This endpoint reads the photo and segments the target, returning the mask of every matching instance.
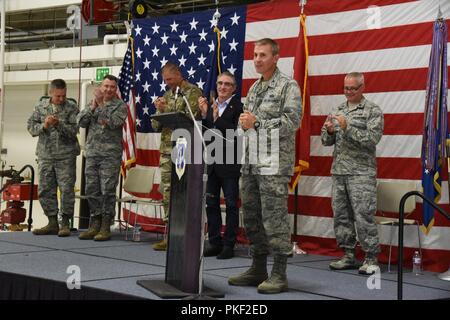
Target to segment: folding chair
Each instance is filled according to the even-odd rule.
[[[384,212],[399,213],[399,206],[401,198],[408,192],[416,190],[416,184],[414,181],[402,180],[397,180],[393,181],[378,181],[377,190],[377,210],[382,214]],[[388,272],[391,272],[391,264],[392,244],[394,232],[394,226],[398,226],[399,222],[398,218],[387,217],[383,216],[375,216],[376,223],[380,225],[391,225],[390,241],[388,265]],[[415,197],[410,197],[405,201],[404,212],[406,217],[414,211],[416,207]],[[417,225],[418,242],[420,254],[422,255],[421,246],[419,222],[413,219],[404,219],[404,225]],[[403,263],[401,260],[397,263]]]
[[[163,219],[163,206],[161,201],[137,197],[136,194],[149,194],[153,187],[154,179],[156,168],[151,168],[133,167],[127,172],[127,176],[123,185],[123,190],[131,196],[126,196],[116,200],[118,202],[124,203],[126,209],[126,204],[128,204],[128,214],[126,222],[126,227],[125,240],[128,240],[128,235],[131,213],[131,206],[136,204],[136,210],[134,215],[132,239],[134,240],[137,232],[135,226],[136,226],[139,208],[140,205],[150,205],[154,207],[156,217],[161,220]],[[160,224],[140,223],[142,225],[161,226]]]

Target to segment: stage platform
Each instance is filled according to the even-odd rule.
[[[28,232],[0,232],[0,299],[162,299],[137,284],[136,280],[164,280],[166,259],[165,252],[158,252],[151,249],[151,244],[161,239],[151,233],[143,233],[140,242],[125,241],[123,233],[115,232],[111,241],[97,242],[89,240],[79,240],[75,231],[71,237],[61,238],[54,236],[35,236]],[[205,286],[224,295],[223,300],[395,300],[397,296],[397,275],[395,271],[388,273],[383,265],[379,285],[372,281],[373,290],[369,289],[367,283],[368,277],[359,275],[356,270],[341,271],[337,272],[329,270],[328,266],[333,257],[314,255],[296,255],[288,260],[288,271],[289,292],[273,295],[258,294],[255,287],[236,287],[227,285],[227,277],[243,272],[251,263],[247,247],[239,245],[236,250],[236,257],[229,260],[219,260],[214,257],[205,258],[203,276]],[[404,274],[403,297],[410,300],[450,299],[450,281],[439,280],[436,273],[426,272],[418,276],[414,275],[407,269]],[[78,269],[82,288],[68,290],[66,281],[73,282],[73,277]]]

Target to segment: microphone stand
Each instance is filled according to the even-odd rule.
[[[179,87],[177,87],[176,92],[181,95],[186,105],[190,115],[193,121],[195,129],[199,135],[201,139],[203,147],[203,161],[204,165],[203,176],[202,204],[201,227],[200,249],[199,272],[199,291],[197,295],[191,296],[184,298],[186,300],[211,300],[216,298],[208,296],[203,295],[203,271],[204,255],[205,227],[206,205],[206,189],[208,177],[207,170],[207,160],[206,162],[207,155],[206,144],[203,138],[203,134],[201,129],[198,124],[193,113],[190,105],[187,99]],[[195,141],[195,139],[192,140]]]

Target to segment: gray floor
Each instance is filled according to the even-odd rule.
[[[67,238],[59,238],[55,236],[35,236],[27,232],[0,232],[0,272],[7,272],[64,282],[71,275],[68,266],[78,266],[81,274],[81,285],[85,287],[93,287],[147,299],[160,299],[159,297],[136,284],[136,280],[163,280],[165,272],[165,252],[155,252],[150,245],[159,239],[153,234],[144,232],[141,242],[125,241],[124,234],[115,233],[112,240],[105,242],[81,241],[74,235]],[[250,264],[247,246],[237,246],[235,258],[228,260],[218,260],[214,257],[205,258],[203,277],[206,286],[225,295],[223,299],[230,300],[395,300],[397,296],[397,276],[395,272],[388,273],[383,265],[380,279],[370,278],[358,274],[356,270],[338,272],[329,270],[328,265],[333,258],[309,254],[295,256],[289,260],[288,269],[289,291],[281,294],[273,295],[261,295],[256,292],[256,288],[248,287],[236,287],[227,285],[227,277],[245,271]],[[404,276],[403,295],[404,299],[420,300],[441,299],[450,299],[450,282],[440,280],[435,273],[426,272],[418,276],[412,274],[409,270],[405,270]]]

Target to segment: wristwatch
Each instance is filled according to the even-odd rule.
[[[259,121],[255,121],[254,124],[254,126],[255,130],[259,128],[260,126],[260,122]]]

